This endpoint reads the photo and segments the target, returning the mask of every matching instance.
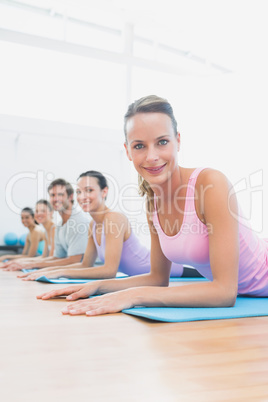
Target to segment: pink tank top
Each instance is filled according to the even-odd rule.
[[[198,217],[195,210],[195,186],[198,175],[204,168],[198,168],[191,174],[187,188],[184,213],[183,221],[179,232],[173,236],[167,236],[162,229],[158,218],[155,195],[155,210],[153,214],[153,222],[158,234],[161,247],[164,254],[170,261],[180,264],[190,265],[197,269],[203,276],[210,280],[213,280],[209,257],[209,246],[208,231],[206,225],[201,222]],[[248,223],[243,217],[239,207],[239,231],[240,251],[239,264],[238,293],[259,296],[268,296],[268,264],[267,260],[268,252],[268,244],[267,240],[259,238],[249,227]]]

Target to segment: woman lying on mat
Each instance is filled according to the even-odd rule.
[[[64,308],[63,314],[81,314],[94,315],[117,312],[135,306],[206,307],[230,307],[234,305],[238,293],[257,297],[268,296],[268,270],[267,253],[268,245],[266,241],[257,237],[242,216],[232,186],[224,175],[218,171],[208,168],[185,168],[178,165],[178,152],[180,148],[180,136],[171,106],[166,100],[155,96],[149,96],[134,102],[129,108],[125,116],[125,146],[127,154],[140,176],[140,187],[142,194],[146,195],[148,203],[148,219],[151,235],[151,273],[135,277],[112,280],[98,281],[84,285],[73,286],[39,295],[38,298],[47,299],[62,295],[68,295],[67,300],[73,300],[106,293],[102,296],[77,302]],[[171,261],[192,266],[211,281],[177,287],[168,287]]]
[[[35,220],[38,224],[42,224],[45,230],[44,234],[45,236],[44,242],[44,246],[42,254],[40,257],[26,258],[20,258],[19,261],[11,261],[7,262],[5,266],[7,270],[20,270],[29,263],[37,260],[38,259],[50,256],[53,256],[54,248],[55,224],[52,219],[53,215],[53,209],[50,203],[47,200],[41,199],[36,203],[35,210]]]
[[[9,264],[13,263],[13,260],[21,259],[26,257],[32,257],[36,255],[38,250],[39,242],[44,240],[45,238],[44,232],[39,228],[38,223],[35,221],[33,209],[26,207],[21,212],[21,219],[22,223],[25,227],[29,229],[29,234],[27,235],[25,243],[23,249],[22,254],[18,254],[4,255],[0,257],[0,261],[8,260],[10,261],[5,263],[1,262],[0,264],[0,268],[5,268],[9,266]]]
[[[41,269],[34,273],[18,275],[26,280],[34,280],[43,275],[49,278],[67,277],[68,278],[114,278],[118,270],[131,276],[150,272],[150,253],[148,249],[142,245],[131,229],[130,224],[126,216],[121,213],[112,211],[107,207],[105,202],[108,192],[108,184],[106,179],[100,172],[94,171],[88,171],[79,176],[77,184],[77,201],[84,211],[89,213],[92,218],[89,229],[89,235],[87,247],[82,262],[66,266],[46,268]],[[181,276],[183,269],[182,265],[173,264],[172,276]],[[101,266],[93,267],[97,256],[104,263]]]

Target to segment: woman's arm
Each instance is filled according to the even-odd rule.
[[[78,255],[80,256],[74,256],[68,257],[65,259],[60,259],[56,257],[48,257],[42,258],[38,257],[34,257],[28,260],[29,259],[19,259],[18,261],[14,262],[10,262],[10,263],[6,269],[12,271],[25,269],[40,268],[45,268],[48,270],[58,269],[57,263],[59,265],[65,263],[70,263],[73,261],[77,261],[81,260],[82,256],[83,255]],[[25,274],[28,275],[30,274]]]
[[[44,248],[42,253],[41,258],[46,258],[48,255],[48,241],[46,237],[45,238],[44,240],[45,242]]]
[[[6,262],[1,264],[0,267],[1,268],[8,268],[13,262],[13,260],[16,260],[21,259],[27,257],[27,252],[29,248],[30,244],[29,238],[29,234],[28,233],[22,252],[22,254],[14,254],[1,256],[0,261],[4,261],[6,259],[10,260]]]
[[[235,196],[229,197],[231,188],[226,178],[221,173],[214,171],[208,171],[201,176],[197,187],[199,195],[198,204],[199,215],[202,215],[209,230],[209,242],[210,260],[213,277],[212,282],[194,284],[170,288],[162,287],[166,278],[164,271],[160,266],[164,260],[157,264],[157,259],[162,253],[157,254],[150,274],[125,279],[105,281],[85,285],[76,289],[73,287],[40,295],[39,298],[46,299],[60,295],[68,295],[67,300],[77,300],[77,298],[84,298],[94,294],[100,294],[108,292],[116,292],[104,296],[77,302],[65,308],[63,313],[94,315],[121,311],[122,309],[132,307],[136,305],[147,306],[199,307],[230,307],[234,305],[236,299],[238,282],[239,243],[237,213],[237,204]],[[152,251],[152,257],[155,251],[155,239],[153,236]]]
[[[83,267],[88,267],[95,262],[97,254],[94,242],[92,236],[92,223],[89,228],[89,233],[87,245],[85,253],[83,259],[83,261],[61,266],[57,265],[49,267],[49,266],[40,269],[35,273],[26,273],[18,275],[19,278],[24,278],[24,280],[35,280],[41,276],[39,275],[45,275],[50,279],[62,277],[75,278],[86,278],[84,274],[86,268]],[[79,275],[80,271],[81,273],[80,277]]]
[[[40,233],[38,230],[34,230],[29,234],[27,236],[26,241],[21,255],[17,255],[12,258],[7,264],[5,268],[8,270],[19,270],[23,268],[24,268],[25,264],[31,264],[31,261],[36,261],[35,257],[38,247],[40,239],[41,241],[44,238],[40,238]]]
[[[103,265],[96,267],[91,266],[96,259],[97,253],[93,238],[92,229],[89,235],[87,247],[81,269],[77,269],[77,266],[72,266],[59,268],[55,271],[47,273],[46,276],[51,279],[54,278],[58,278],[63,276],[69,278],[109,279],[108,278],[115,278],[120,263],[124,240],[128,230],[129,223],[127,219],[123,214],[113,212],[109,212],[105,217],[103,230],[105,231],[105,261]],[[34,280],[39,277],[38,273],[33,273],[27,277],[27,280]]]
[[[52,257],[54,254],[55,242],[54,244],[55,240],[55,236],[56,226],[54,225],[51,229],[51,235],[50,244],[51,244],[50,248],[49,257]]]
[[[3,267],[7,265],[8,263],[9,262],[3,263],[3,261],[8,260],[12,260],[24,257],[24,255],[20,254],[12,254],[10,255],[5,255],[1,256],[0,261],[1,262],[2,262],[1,266],[0,267]]]
[[[163,254],[160,246],[158,237],[151,221],[148,219],[151,235],[151,262],[152,268],[150,273],[121,279],[111,279],[97,280],[91,283],[84,285],[73,286],[44,293],[38,296],[38,298],[46,300],[54,297],[66,295],[68,300],[76,300],[80,298],[87,298],[92,295],[116,292],[134,287],[153,286],[168,286],[171,263]]]
[[[40,232],[40,230],[36,228],[31,232],[30,233],[30,246],[28,251],[27,254],[28,257],[34,257],[36,256],[39,244],[39,242],[45,240],[45,236],[43,232]]]
[[[210,262],[213,278],[212,282],[198,283],[178,287],[160,288],[132,289],[131,295],[132,299],[131,305],[156,306],[189,307],[230,307],[234,305],[237,296],[238,282],[239,251],[238,210],[236,196],[233,194],[232,187],[224,175],[217,171],[208,169],[200,173],[196,184],[197,194],[197,200],[196,205],[199,218],[204,221],[208,229]]]

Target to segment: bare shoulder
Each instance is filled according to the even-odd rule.
[[[123,223],[128,223],[128,221],[127,217],[123,214],[119,212],[115,211],[110,211],[105,214],[104,223],[105,224],[109,222],[118,223],[122,224]]]
[[[231,183],[228,179],[221,171],[215,169],[207,168],[200,172],[198,176],[196,183],[197,190],[207,189],[211,188],[212,189],[222,188],[223,189],[228,189],[232,188],[232,184]]]
[[[38,238],[41,242],[41,240],[45,240],[45,233],[39,226],[35,226],[33,230],[32,231],[31,233],[30,231],[29,238],[33,239]]]
[[[237,211],[237,201],[235,193],[233,189],[232,185],[226,176],[221,172],[217,170],[208,168],[210,169],[204,169],[199,175],[197,179],[196,186],[197,194],[196,207],[197,211],[202,218],[201,221],[207,221],[208,217],[211,221],[212,213],[214,217],[222,215],[227,219],[230,214],[230,208],[235,214]]]
[[[125,242],[125,240],[129,237],[131,230],[130,224],[126,216],[123,214],[119,212],[110,211],[105,215],[104,224],[104,228],[106,235],[111,235],[116,237],[117,238],[121,237],[121,235]]]

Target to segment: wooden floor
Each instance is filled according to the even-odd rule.
[[[16,278],[16,273],[0,271],[1,316],[0,371],[0,398],[2,402],[25,401],[29,402],[80,401],[122,401],[126,402],[161,401],[268,401],[268,317],[182,323],[158,323],[122,314],[94,317],[73,317],[61,315],[60,310],[66,304],[65,300],[42,301],[35,298],[36,294],[64,285],[53,285],[34,282],[24,282]]]

